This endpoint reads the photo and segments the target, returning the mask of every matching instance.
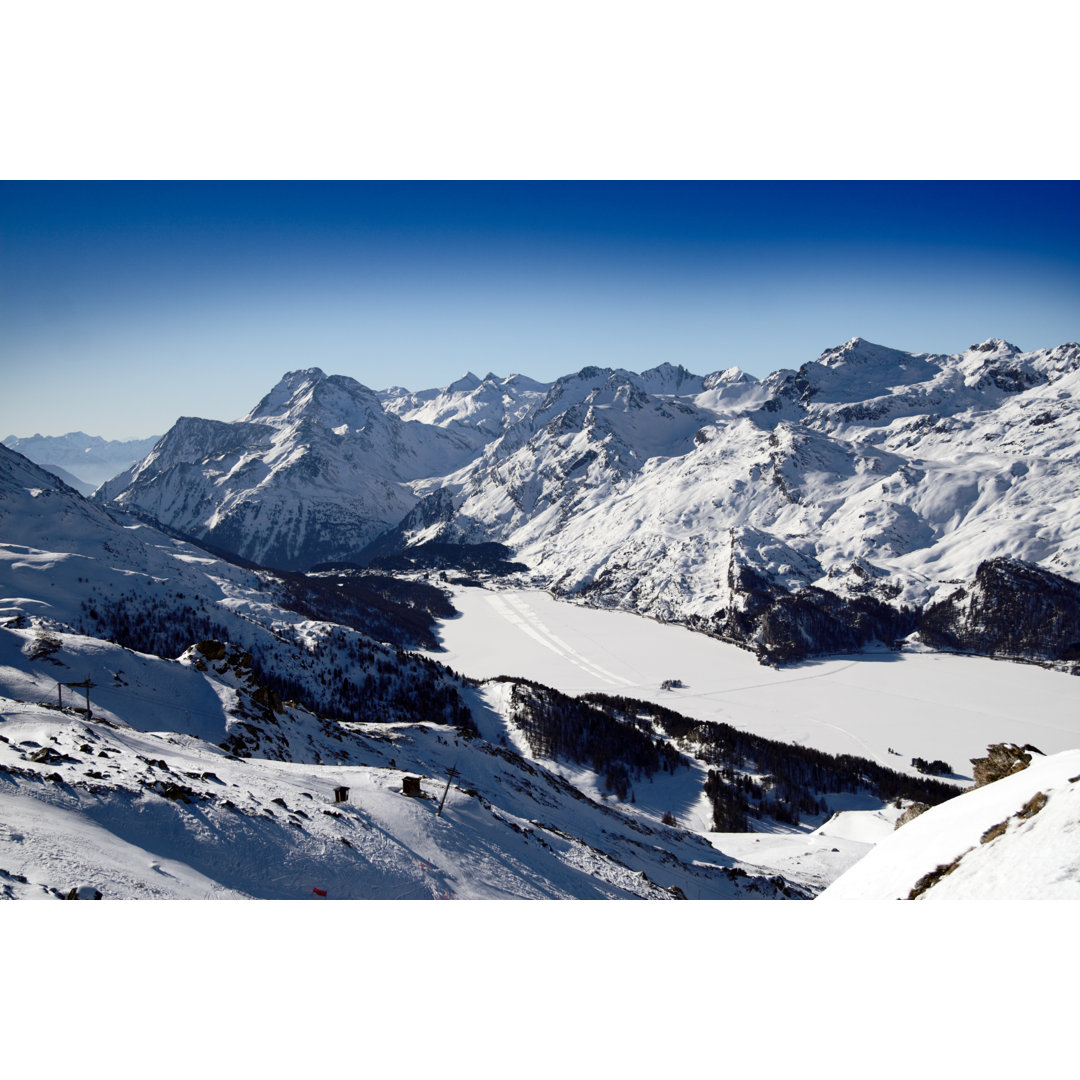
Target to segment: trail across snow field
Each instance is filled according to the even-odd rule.
[[[518,593],[494,594],[490,597],[490,603],[495,613],[503,617],[517,629],[560,657],[577,666],[589,676],[616,686],[631,687],[635,685],[633,681],[613,673],[588,658],[553,632],[544,622],[534,619],[534,613]]]

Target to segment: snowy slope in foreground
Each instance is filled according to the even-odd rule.
[[[457,671],[479,679],[504,674],[525,677],[573,694],[600,692],[650,701],[698,719],[726,723],[745,731],[838,754],[854,754],[909,773],[912,757],[944,760],[970,780],[970,758],[982,755],[988,742],[1030,742],[1048,754],[1080,746],[1080,679],[1034,666],[944,654],[877,652],[819,660],[779,670],[760,666],[749,652],[702,634],[635,615],[558,601],[538,590],[454,588],[453,603],[463,616],[441,622],[440,640],[447,651],[431,655]],[[680,679],[682,688],[661,690],[665,679]]]
[[[515,734],[510,715],[452,674],[346,627],[291,610],[274,579],[232,566],[145,526],[124,527],[33,464],[0,446],[0,898],[58,897],[81,887],[109,898],[231,896],[312,899],[316,888],[335,898],[721,898],[811,895],[719,853],[700,835],[664,824],[641,785],[641,806],[610,803],[591,772],[587,791],[507,748]],[[417,778],[423,798],[403,794],[404,776]],[[334,803],[333,787],[350,788],[346,803]],[[462,698],[487,737],[476,737]],[[85,689],[90,682],[92,717],[84,718]]]
[[[956,863],[917,899],[1080,899],[1080,749],[1041,758],[1036,756],[1027,769],[969,792],[929,810],[880,842],[861,860],[822,893],[818,899],[905,899],[925,876]]]
[[[107,898],[228,898],[315,899],[323,892],[331,899],[775,898],[790,894],[786,882],[714,850],[705,839],[600,804],[551,773],[499,747],[462,737],[439,725],[362,725],[339,742],[359,764],[289,762],[237,757],[190,735],[142,730],[0,695],[0,898],[61,898],[72,888],[89,887]],[[318,738],[321,725],[292,708],[278,722]],[[419,777],[422,798],[403,795],[403,777]],[[132,719],[149,720],[137,702],[130,703]],[[335,802],[334,787],[348,787],[347,801]],[[451,766],[458,774],[446,790]]]

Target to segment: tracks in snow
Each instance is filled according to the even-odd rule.
[[[493,593],[486,598],[493,611],[501,617],[546,648],[572,663],[594,678],[598,678],[615,686],[629,688],[638,685],[631,680],[624,678],[589,660],[540,622],[535,620],[534,614],[528,606],[517,597],[508,593]]]

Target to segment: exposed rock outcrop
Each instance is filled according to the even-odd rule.
[[[981,787],[1027,768],[1031,761],[1031,752],[1042,753],[1028,743],[1023,748],[1012,742],[988,745],[988,755],[983,758],[971,759],[974,771],[975,788]]]

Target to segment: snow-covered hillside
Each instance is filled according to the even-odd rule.
[[[763,680],[749,655],[701,635],[622,614],[558,603],[541,594],[455,590],[465,615],[442,623],[444,636],[467,625],[474,641],[428,657],[401,648],[416,637],[423,586],[341,573],[306,578],[245,568],[88,501],[22,457],[0,447],[0,895],[8,897],[494,898],[499,897],[811,898],[863,857],[908,803],[952,800],[965,776],[927,777],[909,758],[958,750],[1004,725],[1013,739],[1074,731],[1066,703],[1076,679],[1035,668],[928,655],[924,661],[947,665],[937,683],[919,658],[881,654],[887,669],[906,667],[890,684],[843,663]],[[799,681],[818,676],[836,708],[818,708]],[[982,664],[971,696],[956,691],[959,666]],[[1058,692],[1065,706],[1024,720],[1031,697],[1050,704]],[[473,598],[492,604],[500,629],[474,619]],[[634,637],[641,630],[685,638],[675,646]],[[513,634],[533,643],[538,668]],[[439,665],[439,655],[475,679]],[[655,687],[661,664],[670,688]]]
[[[968,899],[1080,899],[1080,748],[1048,756],[1034,755],[1028,768],[966,793],[919,816],[877,843],[871,851],[820,895],[820,900],[881,899],[951,900]]]
[[[572,788],[514,756],[463,749],[460,737],[426,726],[356,733],[347,741],[364,765],[312,764],[235,757],[211,743],[178,733],[140,731],[97,711],[89,724],[70,707],[65,712],[0,697],[0,896],[43,899],[85,886],[109,898],[311,898],[356,899],[580,898],[670,898],[681,893],[714,898],[802,895],[782,881],[731,873],[738,864],[714,852],[704,840],[659,826],[652,828],[586,800]],[[403,794],[403,779],[418,778],[420,797]],[[318,731],[313,717],[306,718],[306,735]],[[348,788],[343,802],[334,797],[339,787]],[[82,661],[77,644],[66,655]],[[458,769],[447,793],[450,769]]]

